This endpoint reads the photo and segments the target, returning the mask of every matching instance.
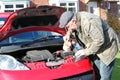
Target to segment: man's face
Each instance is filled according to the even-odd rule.
[[[77,21],[75,20],[71,20],[65,27],[66,31],[71,30],[76,30],[77,28],[77,24],[76,26]]]

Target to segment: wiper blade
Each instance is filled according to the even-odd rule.
[[[64,37],[60,35],[51,35],[44,38],[47,38],[48,40],[51,39],[60,38]]]
[[[31,42],[36,42],[48,40],[58,38],[64,37],[60,35],[51,35],[49,36],[43,37],[39,39],[37,39]]]
[[[21,47],[25,47],[33,44],[37,42],[41,42],[53,39],[58,38],[62,38],[64,36],[58,35],[52,35],[44,37],[43,37],[39,39],[34,40],[25,44],[22,44]]]
[[[37,39],[27,43],[21,45],[21,47],[25,47],[33,44],[37,42],[42,42],[48,40],[44,38],[39,38],[41,39]]]

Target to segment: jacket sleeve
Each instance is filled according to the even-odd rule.
[[[93,19],[91,19],[87,22],[85,22],[84,29],[84,30],[86,37],[90,38],[92,40],[86,45],[87,47],[84,51],[86,55],[94,54],[100,49],[103,44],[105,39],[104,38],[104,32],[103,31],[101,19],[97,18]]]

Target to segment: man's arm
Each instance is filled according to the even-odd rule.
[[[104,38],[104,34],[102,26],[102,23],[100,19],[91,19],[89,23],[90,24],[86,24],[85,29],[87,31],[85,31],[92,40],[92,42],[87,44],[90,44],[86,46],[88,47],[84,50],[85,54],[89,54],[88,55],[96,53],[101,47],[103,44],[105,39]]]

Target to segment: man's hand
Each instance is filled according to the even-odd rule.
[[[63,38],[64,39],[63,50],[66,51],[71,51],[71,45],[72,47],[71,40],[70,36],[71,34],[69,32],[69,30]]]
[[[63,37],[64,41],[70,41],[71,40],[70,37],[72,33],[72,30],[69,30],[65,33],[67,34]]]
[[[84,49],[80,50],[78,50],[75,54],[75,62],[80,60],[86,57],[87,56],[88,56],[84,51]]]
[[[71,39],[70,38],[70,34],[69,33],[65,33],[67,34],[63,37],[64,41],[70,41]]]

